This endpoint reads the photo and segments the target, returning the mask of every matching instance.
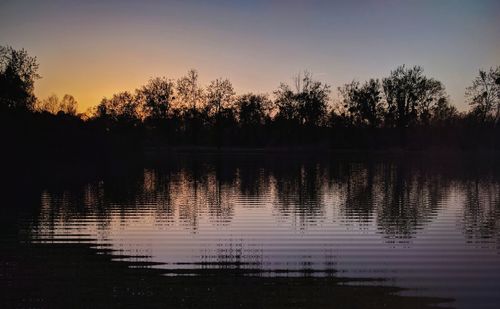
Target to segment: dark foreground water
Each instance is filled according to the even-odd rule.
[[[130,163],[126,161],[101,167],[91,166],[76,168],[65,166],[6,173],[2,207],[1,307],[149,307],[262,307],[423,308],[427,307],[500,308],[500,167],[495,156],[398,155],[338,155],[325,158],[279,155],[234,155],[184,155]]]

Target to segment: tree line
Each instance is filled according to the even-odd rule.
[[[83,125],[101,134],[127,139],[136,138],[151,144],[181,144],[198,145],[271,146],[293,144],[323,143],[345,145],[340,139],[350,139],[352,146],[357,146],[353,138],[368,139],[372,136],[383,145],[393,146],[412,138],[406,132],[419,132],[423,130],[454,130],[466,128],[482,128],[497,132],[500,115],[500,66],[480,71],[466,90],[466,100],[471,107],[468,112],[460,112],[450,103],[443,84],[439,80],[426,76],[421,66],[399,66],[382,79],[373,78],[363,82],[355,80],[338,87],[339,98],[332,101],[332,87],[326,83],[316,80],[311,73],[305,72],[297,75],[291,84],[281,83],[272,95],[249,93],[237,95],[230,80],[222,78],[215,79],[205,86],[200,84],[197,70],[191,70],[184,76],[175,80],[165,77],[155,77],[134,91],[123,91],[104,99],[85,113],[77,113],[77,102],[73,96],[67,94],[61,99],[54,95],[40,101],[34,94],[34,85],[39,76],[37,59],[29,55],[24,49],[16,50],[10,47],[0,47],[0,108],[4,114],[29,113],[45,117],[74,118]]]

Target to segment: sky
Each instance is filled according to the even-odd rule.
[[[314,78],[328,83],[334,89],[354,79],[362,81],[371,78],[383,78],[399,65],[421,65],[427,75],[443,82],[453,104],[461,110],[468,110],[464,97],[465,90],[480,69],[500,65],[500,0],[373,1],[298,1],[240,1],[236,0],[188,1],[104,1],[49,1],[0,0],[0,45],[9,45],[17,49],[24,48],[39,61],[42,78],[36,82],[36,94],[40,99],[55,94],[61,97],[66,93],[74,95],[81,111],[98,104],[102,98],[124,90],[132,91],[144,84],[152,77],[161,76],[177,79],[193,68],[198,70],[201,83],[206,84],[217,77],[230,78],[237,93],[252,92],[271,94],[282,82],[292,82],[293,76],[304,69],[312,72]]]

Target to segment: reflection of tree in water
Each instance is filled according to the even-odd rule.
[[[477,179],[464,183],[461,189],[465,194],[463,221],[464,228],[464,232],[469,239],[477,239],[482,240],[494,237],[500,230],[500,183],[489,180],[483,181]]]
[[[218,179],[216,175],[212,175],[208,180],[204,189],[204,194],[206,197],[208,209],[208,213],[210,218],[212,222],[218,225],[220,224],[224,225],[229,223],[233,217],[234,207],[231,197],[231,186],[222,182],[222,180]]]
[[[106,233],[113,219],[117,219],[123,223],[131,209],[152,202],[150,197],[156,193],[155,188],[158,181],[153,177],[154,173],[148,170],[144,171],[135,169],[114,169],[104,177],[84,184],[60,184],[44,191],[41,196],[41,205],[39,219],[40,226],[34,229],[42,228],[43,230],[54,229],[56,220],[59,226],[70,226],[76,222],[82,221],[89,225],[94,224],[94,228],[101,234]],[[89,217],[94,219],[89,222]],[[154,203],[159,202],[155,199]]]
[[[424,170],[400,163],[396,163],[385,165],[382,171],[382,176],[375,189],[377,193],[377,212],[378,224],[382,231],[389,236],[403,237],[404,238],[409,237],[435,214],[440,202],[446,198],[449,192],[450,186],[449,181],[438,174],[440,173],[433,173],[431,168]]]
[[[301,164],[288,162],[278,166],[272,170],[275,184],[277,203],[277,208],[280,214],[285,217],[290,217],[297,222],[301,228],[305,228],[307,225],[314,224],[319,220],[323,219],[325,213],[323,196],[324,192],[325,177],[324,174],[325,170],[317,163],[313,162]]]
[[[410,237],[434,215],[439,207],[450,195],[450,191],[464,194],[464,232],[470,237],[492,237],[499,228],[500,191],[495,170],[476,168],[477,161],[472,167],[454,163],[448,166],[407,160],[291,160],[271,158],[251,160],[220,158],[176,161],[160,166],[116,168],[93,180],[77,184],[58,185],[44,190],[40,197],[42,206],[33,227],[43,233],[91,217],[96,230],[105,233],[111,223],[126,224],[138,219],[137,214],[151,216],[157,226],[168,226],[179,224],[196,232],[202,218],[207,218],[213,225],[229,224],[234,216],[234,207],[262,207],[274,197],[274,210],[279,214],[278,218],[295,223],[297,227],[304,228],[322,221],[326,216],[325,205],[333,198],[344,220],[342,224],[359,224],[362,229],[375,219],[380,230],[389,237]]]
[[[438,173],[434,173],[431,167],[427,170],[414,165],[396,161],[377,162],[370,160],[356,162],[338,162],[329,167],[329,184],[331,189],[340,199],[340,211],[342,216],[346,218],[344,224],[352,225],[355,221],[362,227],[366,225],[376,216],[378,226],[383,233],[390,237],[408,237],[431,217],[439,206],[441,201],[447,196],[450,188],[449,181]]]
[[[192,160],[184,164],[180,164],[177,170],[168,171],[171,175],[168,185],[168,194],[171,200],[168,206],[172,213],[171,221],[175,221],[175,214],[177,214],[179,221],[185,226],[195,231],[198,229],[200,216],[207,207],[207,190],[209,179],[213,173],[203,164],[196,160]],[[164,222],[162,219],[157,221]]]
[[[242,164],[237,170],[238,177],[239,183],[239,191],[242,196],[257,198],[260,197],[267,197],[270,193],[270,180],[269,169],[265,168],[261,165],[251,164]]]
[[[168,209],[173,216],[168,220],[175,220],[175,216],[184,225],[196,231],[198,228],[200,217],[208,214],[212,221],[217,224],[228,223],[231,221],[233,214],[233,207],[230,190],[234,187],[235,180],[234,176],[234,171],[229,171],[221,170],[211,165],[206,165],[196,161],[187,163],[177,170],[170,172],[169,180],[165,185],[169,198]],[[165,220],[156,220],[163,223]]]
[[[102,232],[108,229],[111,222],[109,211],[104,199],[102,182],[95,182],[76,188],[66,188],[62,190],[45,190],[41,193],[39,214],[34,223],[34,233],[41,237],[50,235],[54,236],[56,228],[67,226],[71,227],[74,222],[85,220],[90,214],[99,220],[95,220],[95,228]]]
[[[354,220],[362,224],[367,222],[372,218],[374,203],[374,183],[378,181],[374,165],[371,162],[366,165],[358,163],[348,164],[344,162],[336,162],[336,164],[331,166],[329,170],[329,184],[331,188],[339,197],[342,202],[340,209],[344,216],[348,218],[347,222],[351,222]]]

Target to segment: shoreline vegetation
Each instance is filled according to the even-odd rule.
[[[61,99],[54,95],[40,100],[34,94],[35,81],[39,79],[37,59],[29,55],[26,50],[0,46],[0,127],[4,149],[3,154],[7,159],[21,162],[34,160],[39,162],[112,159],[116,156],[140,155],[145,153],[186,152],[231,153],[290,153],[377,152],[392,153],[423,152],[441,153],[466,152],[496,152],[500,150],[500,66],[481,71],[466,90],[466,98],[471,107],[468,112],[460,112],[450,103],[443,83],[425,75],[422,67],[399,66],[382,79],[371,79],[365,82],[353,81],[338,88],[339,98],[333,98],[331,85],[315,80],[308,71],[297,75],[292,85],[283,83],[271,94],[236,94],[230,80],[218,78],[205,87],[199,84],[197,71],[191,69],[187,75],[175,80],[164,77],[153,78],[133,92],[124,91],[104,99],[85,113],[77,113],[77,102],[73,96],[66,95]]]

